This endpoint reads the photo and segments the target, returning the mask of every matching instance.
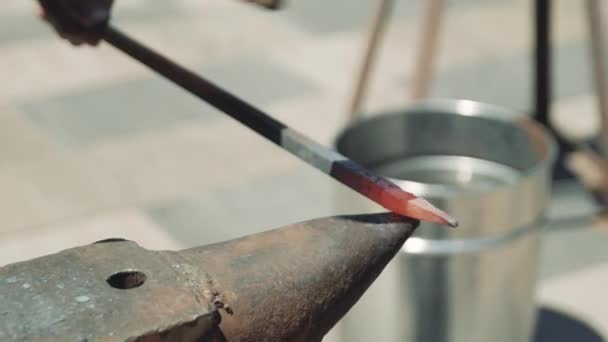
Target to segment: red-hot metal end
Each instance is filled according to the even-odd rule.
[[[458,222],[453,218],[443,211],[437,208],[424,199],[417,196],[404,190],[396,184],[385,178],[374,174],[349,160],[348,162],[334,163],[332,170],[331,175],[346,185],[377,203],[387,209],[403,216],[420,220],[437,223],[454,227],[458,227]]]
[[[459,225],[458,221],[443,211],[437,208],[423,198],[416,198],[416,199],[407,201],[405,205],[405,209],[398,213],[404,216],[409,217],[416,218],[422,221],[432,222],[450,226],[451,227],[455,228]]]
[[[398,187],[393,187],[385,190],[378,203],[387,209],[403,216],[417,219],[423,221],[436,223],[449,226],[454,228],[458,226],[458,221],[453,218],[445,212],[437,208],[424,199],[407,192]]]

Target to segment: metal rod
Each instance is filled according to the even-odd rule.
[[[599,139],[599,144],[601,152],[604,157],[608,157],[608,85],[606,79],[607,72],[606,63],[606,58],[604,42],[604,29],[601,16],[602,14],[600,0],[587,0],[586,5],[591,45],[591,55],[593,67],[593,75],[597,99],[598,109],[601,120],[601,127]]]
[[[551,113],[552,77],[551,71],[552,67],[551,48],[550,42],[551,40],[551,0],[535,0],[535,50],[534,73],[534,116],[537,121],[542,124],[554,133],[555,138],[559,145],[561,155],[572,152],[578,148],[553,129],[550,120]],[[558,165],[562,162],[558,160]]]
[[[549,120],[551,96],[551,72],[550,37],[550,22],[551,0],[535,0],[535,71],[535,81],[534,114],[537,121],[548,127],[550,126]]]
[[[412,97],[413,100],[419,100],[428,96],[433,73],[433,67],[435,58],[437,43],[443,11],[445,6],[444,0],[425,0],[427,6],[425,11],[421,33],[419,40],[419,49],[417,54],[417,58],[413,84]]]
[[[342,155],[319,144],[287,126],[233,95],[128,37],[112,27],[108,27],[104,34],[104,39],[110,44],[149,67],[189,92],[235,119],[304,161],[389,210],[405,216],[457,227],[457,221],[425,200],[405,191],[390,181],[369,171]]]
[[[349,117],[349,121],[357,120],[360,113],[361,106],[364,99],[372,67],[376,58],[378,47],[381,42],[391,10],[393,0],[377,0],[375,9],[365,46],[363,59],[358,73],[353,96],[351,102],[348,113]]]

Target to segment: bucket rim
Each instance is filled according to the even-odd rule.
[[[349,132],[357,128],[375,121],[382,120],[388,117],[418,114],[419,110],[434,111],[447,115],[453,115],[482,118],[492,120],[513,123],[523,130],[529,129],[527,135],[541,134],[546,145],[546,151],[542,157],[530,167],[523,170],[518,170],[518,180],[516,184],[520,184],[527,179],[532,178],[547,170],[552,171],[551,165],[555,162],[558,152],[557,143],[554,137],[548,129],[523,112],[505,107],[477,101],[464,99],[425,99],[400,108],[387,109],[368,117],[362,117],[347,124],[335,137],[333,145],[339,153],[344,153],[338,149],[340,140]],[[473,192],[444,193],[442,197],[461,197],[471,195],[477,196],[496,192],[506,188],[511,188],[514,184],[499,184],[490,189],[486,189]],[[388,179],[399,184],[407,183],[412,186],[423,190],[416,194],[422,196],[432,196],[432,188],[429,183],[393,178]]]

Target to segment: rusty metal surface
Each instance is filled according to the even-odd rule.
[[[362,295],[413,231],[418,222],[390,214],[375,214],[313,220],[226,242],[177,252],[147,250],[130,241],[112,240],[71,249],[52,255],[6,266],[0,269],[0,340],[32,340],[117,341],[132,340],[155,341],[166,340],[195,341],[319,341]]]
[[[209,331],[219,321],[219,315],[204,294],[208,283],[207,275],[196,265],[188,264],[178,253],[148,251],[129,241],[120,241],[93,244],[66,250],[57,254],[7,266],[0,270],[0,340],[31,340],[43,338],[51,340],[77,341],[106,339],[120,341],[158,334],[168,337],[181,338],[192,332],[197,334]],[[106,280],[113,275],[123,271],[138,271],[146,275],[146,279],[141,286],[129,289],[114,288]]]

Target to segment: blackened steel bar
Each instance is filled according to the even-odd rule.
[[[311,165],[386,208],[401,215],[456,227],[457,221],[425,200],[401,189],[401,188],[383,177],[377,175],[331,149],[327,148],[287,126],[226,91],[132,39],[110,26],[104,33],[104,39],[118,49],[141,62],[199,98],[220,110]]]

